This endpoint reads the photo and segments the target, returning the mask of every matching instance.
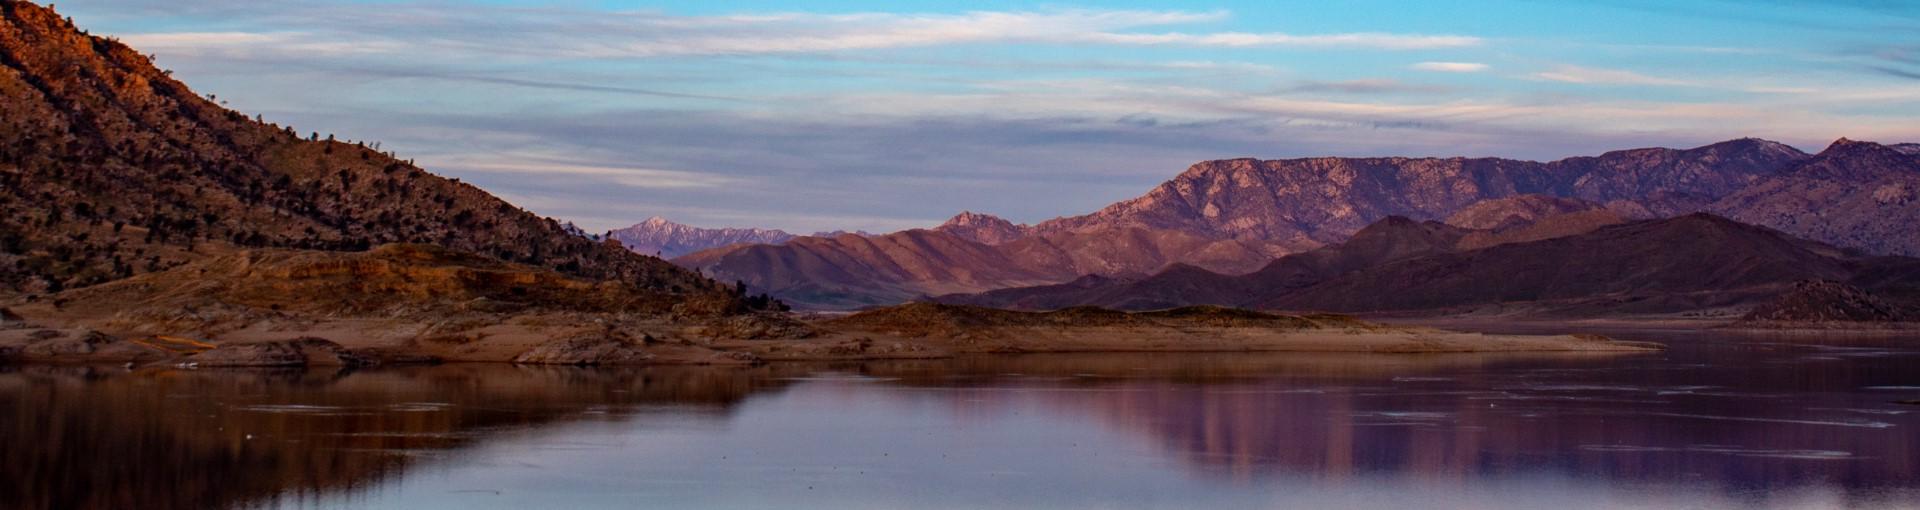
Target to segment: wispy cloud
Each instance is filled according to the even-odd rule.
[[[118,37],[125,43],[144,52],[163,54],[171,56],[206,57],[242,57],[266,54],[297,54],[334,57],[362,54],[386,53],[405,50],[406,45],[391,41],[359,40],[348,42],[304,32],[167,32],[132,34]]]
[[[1483,71],[1490,67],[1486,64],[1482,63],[1462,62],[1445,62],[1431,61],[1429,62],[1422,62],[1411,65],[1410,68],[1416,70],[1452,73],[1471,73]]]
[[[1408,83],[1393,79],[1375,78],[1368,79],[1333,81],[1304,81],[1285,90],[1296,92],[1332,92],[1352,94],[1432,93],[1450,90],[1445,87],[1430,85]]]
[[[1139,31],[1159,27],[1200,24],[1227,19],[1226,12],[1119,10],[978,11],[960,14],[784,14],[720,16],[676,16],[647,12],[594,13],[557,10],[416,11],[400,6],[383,15],[354,19],[315,14],[312,31],[269,33],[226,32],[152,33],[130,35],[127,39],[158,52],[197,55],[283,51],[319,54],[434,52],[503,56],[575,58],[648,58],[698,56],[821,53],[968,44],[1049,44],[1151,46],[1337,48],[1403,50],[1478,46],[1483,40],[1474,36],[1361,32],[1321,34],[1223,32]],[[424,31],[423,37],[404,37],[415,31]]]
[[[1279,46],[1328,48],[1335,47],[1404,50],[1467,47],[1481,45],[1484,41],[1479,37],[1444,35],[1417,35],[1374,33],[1351,33],[1320,35],[1296,35],[1280,33],[1225,33],[1203,34],[1172,33],[1154,34],[1111,33],[1088,33],[1068,37],[1061,40],[1106,43],[1146,45],[1177,45],[1235,47]]]
[[[1561,65],[1551,70],[1534,73],[1528,76],[1534,79],[1569,83],[1586,84],[1677,86],[1692,86],[1697,84],[1689,81],[1652,76],[1627,70],[1596,68],[1567,65]]]
[[[439,157],[435,163],[459,172],[504,173],[537,178],[563,178],[567,177],[586,178],[637,188],[671,189],[712,188],[735,185],[741,182],[738,178],[707,173],[604,165],[573,161],[548,155],[506,153],[468,156]]]

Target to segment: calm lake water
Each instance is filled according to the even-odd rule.
[[[129,371],[113,368],[0,367],[0,508],[1210,508],[1920,508],[1920,407],[1895,402],[1920,398],[1920,339],[1805,339],[1645,333],[1615,336],[1671,342],[1668,353],[1625,355],[1339,355],[1303,354],[1033,355],[932,361],[769,366],[749,369],[671,368],[612,370],[457,365],[356,371]]]

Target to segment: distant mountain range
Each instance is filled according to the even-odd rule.
[[[698,228],[672,222],[656,216],[633,226],[608,232],[607,237],[638,253],[671,258],[703,250],[743,243],[777,244],[791,239],[796,236],[785,231],[754,228],[726,228],[716,229]]]
[[[625,228],[607,232],[603,237],[616,241],[634,252],[666,258],[673,258],[700,251],[742,244],[779,244],[800,236],[776,229],[744,228],[700,228],[673,222],[655,215],[641,223]],[[870,237],[877,235],[866,231],[852,231],[839,230],[813,233],[807,236],[831,238],[846,235]]]
[[[811,307],[840,308],[892,303],[917,297],[1031,286],[1036,282],[1085,284],[1080,278],[1131,280],[1166,271],[1202,270],[1225,275],[1256,271],[1278,257],[1345,241],[1366,226],[1389,216],[1448,221],[1471,230],[1460,242],[1463,249],[1545,239],[1621,222],[1706,212],[1834,245],[1890,255],[1920,255],[1920,235],[1901,226],[1915,224],[1920,208],[1911,206],[1920,184],[1920,147],[1841,140],[1815,156],[1776,142],[1746,138],[1689,149],[1633,149],[1542,163],[1494,158],[1311,158],[1267,161],[1243,159],[1202,162],[1140,197],[1116,203],[1094,213],[1026,225],[967,211],[938,227],[859,239],[826,239],[772,246],[740,245],[686,255],[674,261]]]
[[[718,279],[743,281],[757,292],[771,292],[789,302],[819,308],[853,308],[903,302],[917,297],[1058,282],[1087,274],[1145,274],[1175,263],[1195,264],[1226,272],[1248,271],[1289,250],[1269,243],[1214,238],[1178,230],[1127,227],[1101,232],[1059,232],[1033,233],[996,217],[968,213],[934,229],[917,229],[876,236],[797,237],[780,244],[736,245],[694,253],[674,259],[677,264],[700,269]]]

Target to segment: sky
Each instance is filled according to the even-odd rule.
[[[931,226],[964,209],[1029,222],[1088,212],[1143,193],[1200,160],[1244,157],[1271,159],[1317,156],[1492,156],[1544,160],[1646,146],[1691,147],[1733,138],[1762,137],[1816,152],[1839,137],[1890,142],[1920,141],[1920,3],[1897,1],[1378,1],[1322,2],[1176,0],[1048,3],[925,0],[786,2],[520,1],[60,0],[56,8],[95,34],[114,36],[147,53],[197,91],[240,111],[304,131],[375,142],[440,174],[471,182],[526,208],[601,232],[658,216],[697,226],[882,231]]]

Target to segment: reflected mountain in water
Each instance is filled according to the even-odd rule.
[[[1349,503],[1355,493],[1372,502],[1491,492],[1482,506],[1534,506],[1527,486],[1576,483],[1607,497],[1638,494],[1656,503],[1714,506],[1779,501],[1785,494],[1814,489],[1845,504],[1897,501],[1920,492],[1920,409],[1891,402],[1920,392],[1913,347],[1770,344],[1743,340],[1738,343],[1701,342],[1655,355],[1446,355],[1258,354],[985,356],[938,360],[756,367],[608,370],[461,365],[338,372],[137,371],[41,367],[0,373],[0,404],[17,416],[0,440],[0,501],[10,508],[118,508],[511,506],[515,504],[754,506],[816,491],[809,504],[906,506],[957,501],[1066,506],[1166,506],[1140,497],[1177,495],[1208,504]],[[1568,497],[1565,487],[1537,492]]]
[[[265,504],[281,498],[355,490],[434,459],[439,451],[468,447],[498,433],[570,420],[628,420],[631,414],[608,414],[607,409],[664,412],[722,422],[729,407],[755,391],[776,388],[775,370],[659,369],[621,371],[488,365],[451,365],[349,373],[335,369],[308,371],[128,371],[98,368],[24,367],[0,374],[0,405],[16,417],[0,437],[0,508],[218,508]]]

